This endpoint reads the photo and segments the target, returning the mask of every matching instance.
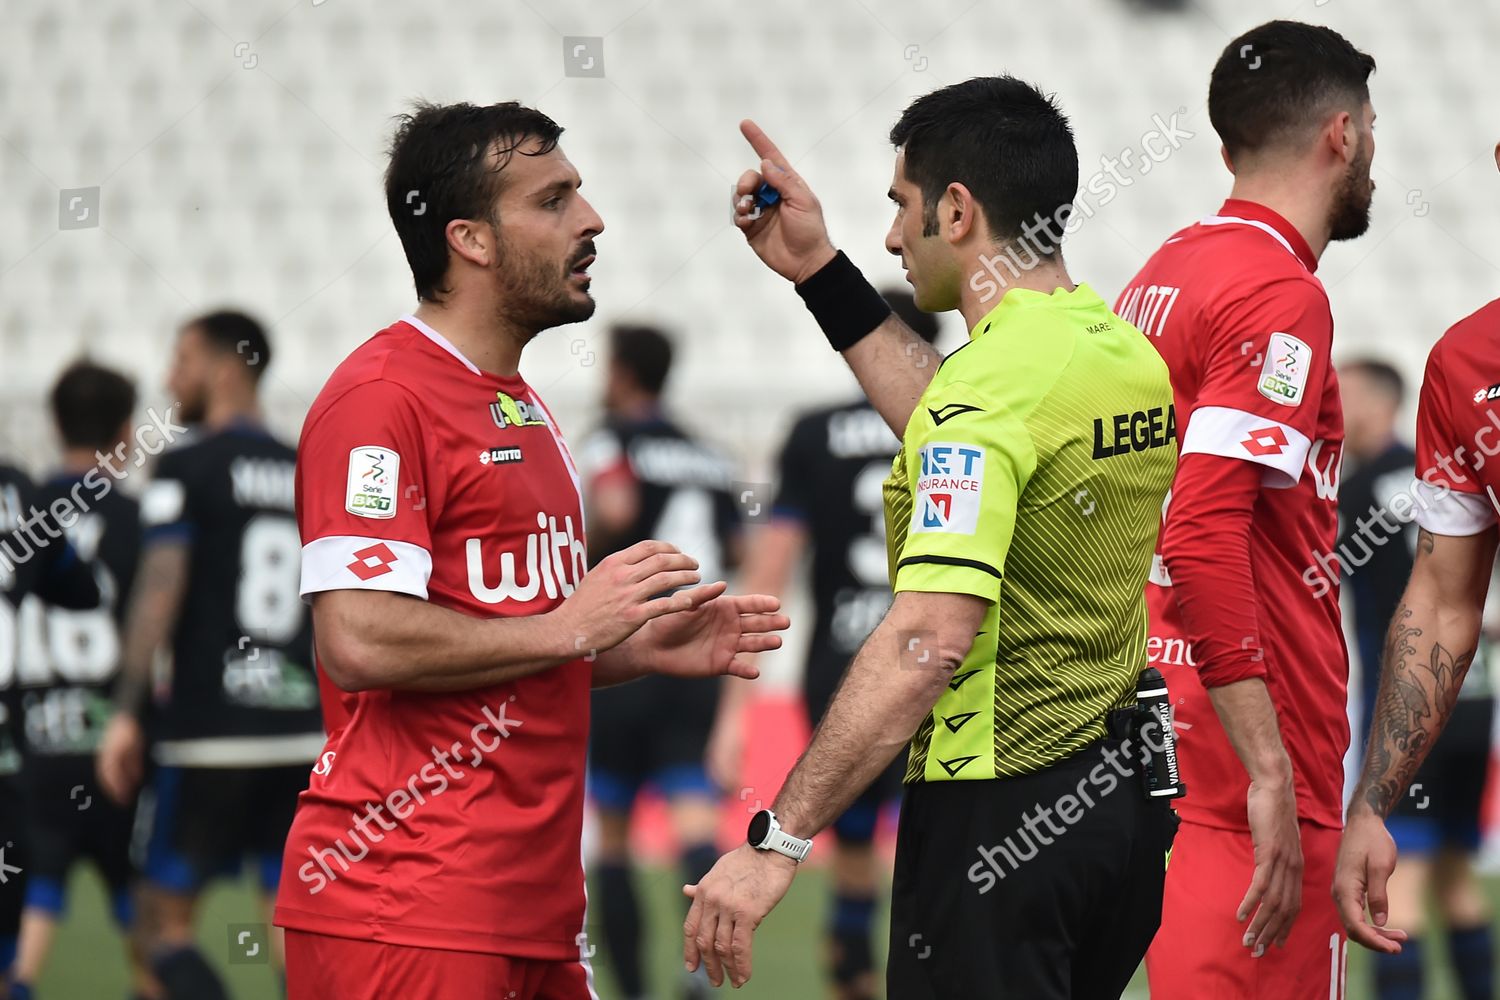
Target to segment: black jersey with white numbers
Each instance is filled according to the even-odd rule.
[[[732,562],[731,540],[738,527],[737,510],[732,492],[732,465],[725,457],[693,438],[661,415],[639,421],[611,420],[587,439],[579,452],[587,487],[616,476],[636,484],[639,508],[633,522],[622,534],[608,538],[590,527],[591,565],[610,553],[647,539],[663,539],[697,560],[703,583],[725,579]]]
[[[41,498],[29,478],[16,467],[0,464],[0,774],[15,772],[20,766],[21,682],[23,655],[35,646],[34,630],[23,629],[23,609],[33,607],[27,600],[36,596],[57,606],[76,611],[97,607],[101,596],[94,572],[70,544],[64,527],[75,512],[60,509],[56,514],[40,505]]]
[[[808,655],[809,673],[826,670],[839,672],[882,618],[891,603],[882,490],[900,443],[876,410],[865,401],[811,411],[796,421],[780,454],[778,492],[772,516],[795,519],[805,525],[812,550],[812,591],[815,619]]]
[[[41,485],[37,493],[39,507],[69,511],[62,521],[64,533],[76,555],[91,566],[100,594],[99,607],[80,611],[48,603],[39,595],[29,595],[20,608],[21,649],[18,659],[19,726],[22,754],[42,756],[93,755],[111,709],[111,692],[121,661],[123,615],[135,576],[141,540],[139,504],[101,474],[83,476],[62,474]]]
[[[186,544],[189,566],[185,595],[171,644],[171,676],[165,692],[158,691],[152,739],[158,763],[190,767],[255,767],[313,761],[323,742],[312,656],[310,616],[299,596],[301,545],[294,513],[295,451],[254,425],[240,424],[204,436],[162,455],[141,503],[146,554],[156,545]]]

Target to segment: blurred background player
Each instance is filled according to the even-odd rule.
[[[28,871],[32,861],[21,771],[20,694],[16,684],[20,651],[20,610],[28,595],[34,594],[59,607],[80,611],[98,607],[101,596],[92,568],[78,557],[56,519],[37,505],[38,495],[29,477],[13,465],[0,462],[0,807],[0,927],[0,989],[9,985],[19,994],[27,987],[10,984],[11,965],[16,954]]]
[[[722,580],[737,561],[738,527],[730,461],[681,430],[662,410],[662,394],[673,362],[672,344],[658,328],[621,324],[611,329],[604,398],[605,422],[580,448],[587,518],[590,565],[646,539],[661,539],[697,560],[702,580]],[[649,784],[667,801],[685,880],[696,883],[715,862],[720,793],[705,768],[705,751],[719,698],[720,683],[650,675],[630,684],[592,693],[589,783],[598,818],[599,852],[592,866],[605,939],[620,990],[627,999],[647,996],[642,969],[641,910],[630,871],[630,819],[640,791]],[[708,985],[701,971],[686,986],[688,997],[707,996]]]
[[[187,322],[178,336],[168,384],[183,420],[201,430],[193,439],[162,455],[141,504],[145,535],[138,578],[128,616],[117,706],[100,749],[99,776],[105,791],[118,802],[128,802],[142,780],[147,738],[154,770],[141,800],[145,882],[137,925],[143,949],[168,996],[208,1000],[225,995],[216,975],[196,948],[193,925],[199,895],[210,878],[237,873],[244,860],[254,862],[268,909],[280,876],[281,853],[300,792],[324,740],[312,668],[309,614],[299,598],[300,541],[293,513],[294,451],[263,428],[258,386],[272,358],[269,340],[259,322],[241,313],[221,310]],[[171,682],[150,699],[153,660],[161,649],[171,652]],[[280,936],[273,932],[269,945],[279,964]]]
[[[1489,766],[1494,703],[1484,646],[1479,648],[1446,727],[1412,782],[1412,792],[1396,802],[1386,825],[1402,855],[1401,863],[1389,882],[1390,921],[1410,934],[1400,953],[1376,955],[1375,984],[1378,1000],[1418,1000],[1423,995],[1424,941],[1429,908],[1445,927],[1451,964],[1469,999],[1478,996],[1468,984],[1488,982],[1492,956],[1489,906],[1470,861],[1481,845],[1480,813]],[[1388,363],[1366,358],[1340,367],[1340,383],[1344,406],[1347,461],[1342,479],[1340,560],[1350,594],[1361,667],[1362,731],[1369,734],[1380,677],[1381,649],[1414,564],[1415,528],[1392,512],[1392,498],[1413,493],[1415,451],[1396,436],[1396,422],[1405,389],[1400,374]],[[1381,529],[1388,519],[1395,522],[1396,532]]]
[[[36,504],[45,509],[56,503],[80,512],[61,524],[75,553],[92,567],[102,597],[98,608],[82,611],[49,605],[36,595],[23,603],[17,693],[21,775],[31,852],[18,952],[12,976],[11,1000],[25,1000],[43,968],[65,908],[68,876],[79,861],[92,860],[103,879],[116,922],[124,932],[130,927],[132,874],[129,852],[134,808],[109,801],[96,784],[94,760],[120,661],[123,597],[133,585],[141,538],[139,507],[103,470],[103,461],[129,459],[130,423],[137,397],[132,382],[113,370],[84,361],[65,369],[51,391],[52,416],[63,449],[60,470],[37,490]],[[137,966],[135,987],[142,990],[147,982]]]
[[[1333,326],[1328,294],[1314,272],[1329,243],[1358,237],[1370,226],[1374,113],[1367,84],[1375,61],[1331,29],[1277,20],[1244,32],[1222,51],[1212,72],[1207,107],[1234,185],[1217,213],[1169,238],[1122,292],[1117,311],[1147,334],[1171,368],[1182,456],[1162,525],[1149,595],[1152,661],[1167,678],[1183,733],[1179,752],[1187,795],[1177,805],[1182,821],[1167,874],[1163,921],[1146,963],[1155,1000],[1224,995],[1285,1000],[1327,997],[1343,980],[1342,926],[1328,895],[1341,825],[1348,666],[1335,579],[1317,589],[1305,574],[1335,549],[1342,421],[1338,382],[1330,360]]]
[[[810,549],[809,579],[814,617],[803,675],[803,693],[809,719],[814,727],[821,721],[848,663],[888,609],[892,599],[889,582],[882,486],[900,442],[864,395],[855,400],[810,411],[797,418],[780,452],[778,490],[769,522],[751,534],[742,571],[742,585],[754,592],[783,596],[793,575]],[[876,996],[877,982],[871,936],[875,908],[890,869],[876,859],[874,840],[881,805],[900,798],[905,761],[898,757],[833,824],[832,905],[826,920],[825,965],[838,1000],[861,1000]],[[738,784],[744,707],[752,692],[747,682],[728,679],[711,745],[710,765],[725,788]],[[917,309],[911,292],[889,287],[880,293],[908,328],[932,345],[939,331],[938,316]]]

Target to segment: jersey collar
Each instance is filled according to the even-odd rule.
[[[1200,225],[1246,225],[1262,230],[1274,238],[1290,253],[1297,258],[1310,273],[1316,273],[1318,260],[1299,231],[1281,215],[1270,208],[1255,202],[1233,198],[1226,200],[1216,215],[1202,219]]]
[[[410,313],[402,317],[401,321],[412,327],[422,334],[437,346],[461,362],[468,370],[477,375],[483,375],[480,369],[462,354],[448,339],[424,322]]]
[[[993,327],[1014,320],[1020,310],[1036,306],[1071,309],[1091,309],[1106,308],[1105,302],[1085,283],[1079,283],[1071,292],[1058,288],[1049,294],[1025,288],[1014,287],[1007,290],[997,305],[978,322],[970,332],[970,341],[977,339]]]

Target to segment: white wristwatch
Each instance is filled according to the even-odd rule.
[[[748,842],[753,848],[777,852],[800,863],[807,857],[813,841],[795,837],[787,833],[782,829],[773,812],[766,808],[756,813],[750,821],[747,834]]]

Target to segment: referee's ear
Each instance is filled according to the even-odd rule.
[[[977,202],[968,188],[961,183],[953,182],[947,186],[938,207],[940,232],[950,244],[960,244],[973,234],[980,223],[978,216],[980,210]]]

